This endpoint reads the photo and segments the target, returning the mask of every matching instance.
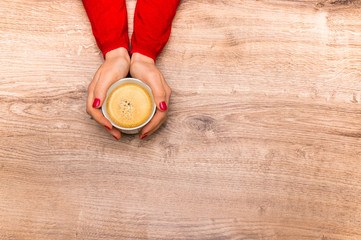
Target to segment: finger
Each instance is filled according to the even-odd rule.
[[[167,106],[169,106],[171,94],[172,94],[172,90],[171,89],[164,78],[162,78],[163,87],[164,87],[166,94],[166,102]]]
[[[166,92],[163,85],[163,78],[162,74],[157,72],[158,73],[153,73],[147,76],[145,80],[152,90],[153,97],[157,107],[160,111],[166,111],[168,108],[166,94]]]
[[[105,118],[101,112],[101,110],[94,108],[91,107],[89,111],[88,110],[89,115],[91,115],[93,119],[101,125],[107,128],[107,129],[111,129],[113,128],[112,125],[109,120]]]
[[[92,99],[94,88],[97,83],[99,79],[100,73],[100,67],[96,72],[94,76],[92,81],[91,82],[88,86],[88,91],[87,102],[87,106],[90,99],[90,101],[94,100]]]
[[[93,78],[93,79],[92,83],[93,81],[96,85],[97,80],[98,81],[101,71],[101,65],[97,70]]]
[[[101,67],[99,67],[95,74],[91,83],[89,84],[88,89],[87,106],[87,111],[90,116],[90,111],[89,111],[92,106],[96,105],[96,103],[93,98],[93,92],[96,85],[99,80],[100,75],[101,71]]]
[[[87,102],[87,113],[95,120],[100,124],[108,128],[108,129],[112,129],[112,125],[109,120],[106,119],[100,111],[101,110],[92,107],[93,101],[93,93],[91,85],[89,88]]]
[[[118,77],[114,74],[110,72],[105,72],[103,70],[99,76],[99,79],[96,84],[94,88],[94,94],[93,98],[94,100],[92,106],[95,108],[100,108],[102,105],[106,97],[107,92],[110,86],[115,82],[121,78]]]
[[[157,111],[154,116],[151,120],[142,130],[140,136],[142,140],[146,134],[147,137],[148,136],[154,132],[163,124],[166,119],[167,115],[167,111]]]
[[[108,130],[110,129],[106,129],[106,131],[112,135],[116,140],[119,140],[121,138],[121,134],[119,130],[115,128],[111,128],[113,129]]]

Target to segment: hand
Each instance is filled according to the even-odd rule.
[[[143,139],[153,133],[166,121],[167,117],[169,101],[171,94],[171,89],[168,85],[163,76],[156,66],[153,59],[143,55],[139,53],[133,53],[131,60],[130,68],[130,72],[132,77],[137,78],[141,80],[151,87],[154,99],[157,107],[157,111],[152,119],[142,130],[140,134],[140,138]]]
[[[112,126],[111,122],[105,118],[99,109],[102,105],[105,99],[107,91],[111,84],[120,79],[126,77],[129,71],[130,63],[130,58],[128,52],[125,48],[118,48],[106,53],[104,62],[99,68],[95,74],[93,79],[91,83],[89,84],[88,89],[87,107],[86,109],[88,114],[92,116],[98,123],[105,127],[108,133],[118,140],[120,139],[121,135],[120,131]]]

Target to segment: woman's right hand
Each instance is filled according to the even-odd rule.
[[[87,107],[86,108],[87,113],[101,125],[105,127],[107,132],[111,134],[115,139],[119,140],[121,136],[120,130],[113,128],[109,120],[105,118],[99,109],[102,105],[105,99],[108,88],[115,82],[120,79],[126,77],[129,72],[130,64],[130,58],[127,49],[123,48],[119,48],[108,52],[105,56],[105,61],[99,68],[95,74],[93,79],[91,83],[89,84],[88,89]]]

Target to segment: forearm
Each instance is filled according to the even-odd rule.
[[[132,48],[131,53],[137,52],[149,57],[155,61],[157,57],[161,52],[168,41],[171,31],[172,22],[179,4],[181,0],[138,0],[134,17],[134,32],[132,36]]]
[[[99,48],[102,52],[105,58],[106,53],[114,49],[122,47],[129,50],[128,26],[127,21],[127,12],[126,7],[125,0],[82,0],[89,19],[91,23],[93,34],[96,40],[97,44]]]

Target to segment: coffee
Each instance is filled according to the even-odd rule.
[[[126,83],[115,88],[109,95],[107,99],[106,108],[108,115],[114,123],[121,127],[126,128],[134,128],[140,126],[148,120],[152,113],[153,108],[153,104],[152,99],[148,92],[142,87],[136,84],[130,83]]]

